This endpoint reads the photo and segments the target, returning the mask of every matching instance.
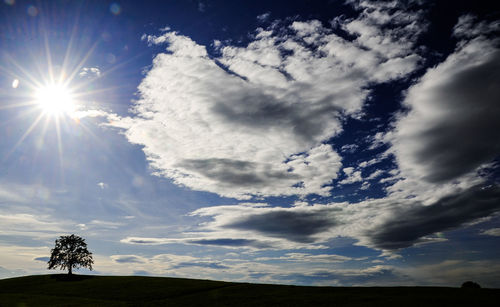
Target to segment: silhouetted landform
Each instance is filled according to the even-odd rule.
[[[471,281],[467,281],[462,284],[461,288],[467,288],[478,289],[482,287],[477,283],[472,281]]]
[[[237,283],[203,280],[172,278],[128,276],[107,276],[75,275],[71,277],[65,274],[20,277],[0,280],[0,306],[168,306],[328,306],[487,306],[497,306],[500,295],[500,289],[471,289],[436,287],[314,287]]]

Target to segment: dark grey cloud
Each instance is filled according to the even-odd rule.
[[[147,239],[135,239],[133,238],[128,240],[128,243],[137,244],[157,244],[159,243],[158,240],[154,239],[151,240]]]
[[[249,246],[257,248],[270,248],[273,246],[265,242],[262,242],[258,240],[241,239],[221,238],[216,239],[208,239],[192,240],[188,240],[187,243],[205,245],[227,246],[230,247],[238,247]]]
[[[416,152],[417,162],[428,165],[428,169],[432,170],[425,178],[432,182],[438,182],[455,178],[472,170],[484,163],[492,160],[500,154],[500,88],[500,51],[496,51],[489,59],[478,65],[459,73],[442,85],[434,98],[438,101],[454,101],[455,109],[446,121],[440,122],[422,132],[421,139],[426,141],[421,150]]]
[[[129,255],[125,256],[117,256],[113,257],[113,261],[119,263],[143,263],[144,261],[144,260],[136,256],[132,255]]]
[[[443,198],[431,205],[425,206],[420,204],[416,204],[410,208],[400,207],[393,212],[393,218],[389,219],[374,229],[370,229],[365,235],[367,236],[374,247],[387,250],[392,250],[409,247],[419,242],[420,238],[439,232],[452,229],[474,221],[480,218],[489,216],[500,210],[500,187],[496,186],[482,187],[478,185],[455,195],[448,196]]]
[[[288,104],[284,104],[272,96],[261,93],[234,93],[233,97],[238,97],[238,99],[218,102],[213,106],[213,111],[226,120],[239,125],[245,125],[257,130],[266,131],[273,128],[288,127],[292,129],[296,136],[302,138],[306,141],[312,139],[321,139],[328,124],[328,119],[332,120],[339,117],[343,110],[340,103],[352,99],[352,94],[347,92],[338,93],[329,95],[316,103],[312,103],[308,109],[304,109],[303,102],[297,97],[290,95]],[[310,86],[302,85],[303,91],[311,91]]]
[[[411,88],[405,101],[410,110],[408,114],[400,118],[396,125],[396,137],[393,141],[394,149],[399,164],[405,174],[417,177],[431,183],[445,183],[471,172],[500,156],[500,85],[500,57],[499,40],[491,41],[484,38],[479,38],[466,43],[462,41],[462,46],[443,63],[428,71],[416,85]]]
[[[36,261],[47,262],[50,260],[50,257],[35,257],[37,258],[32,259]]]
[[[311,212],[289,211],[273,211],[261,214],[249,215],[234,222],[226,225],[223,227],[242,230],[250,230],[273,237],[284,238],[293,241],[303,243],[309,243],[315,241],[314,235],[326,231],[330,228],[339,224],[330,216],[326,215],[321,211]]]
[[[449,192],[429,204],[421,200],[390,198],[371,200],[349,205],[340,203],[334,204],[293,207],[289,208],[251,207],[247,205],[233,206],[231,211],[228,206],[207,207],[196,211],[192,215],[211,216],[214,221],[206,224],[205,229],[213,236],[221,236],[227,233],[231,233],[232,238],[210,240],[191,241],[188,243],[224,245],[236,247],[251,246],[257,248],[290,247],[296,244],[319,244],[338,237],[349,237],[359,240],[360,245],[381,250],[396,250],[427,242],[437,241],[433,234],[457,228],[500,212],[500,186],[482,184],[460,190],[453,194]],[[272,246],[259,245],[268,240]]]
[[[257,169],[258,164],[246,161],[227,159],[185,159],[178,165],[186,169],[198,173],[206,177],[218,180],[223,185],[245,186],[262,185],[268,184],[270,180],[299,179],[298,175],[288,172],[280,172],[269,170],[259,172]]]

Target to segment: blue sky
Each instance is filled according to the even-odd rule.
[[[0,9],[0,278],[47,273],[46,261],[56,237],[74,233],[85,238],[95,258],[95,274],[173,276],[249,282],[312,285],[424,285],[457,286],[467,279],[488,287],[500,287],[500,225],[499,146],[500,90],[499,7],[467,1],[344,1],[244,1],[229,3],[222,1],[30,1],[3,0]]]

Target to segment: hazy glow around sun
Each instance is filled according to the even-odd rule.
[[[61,115],[65,114],[70,115],[75,111],[75,104],[73,96],[70,90],[66,86],[57,84],[47,85],[48,86],[41,87],[36,90],[35,95],[36,104],[41,108],[43,112],[49,115]]]

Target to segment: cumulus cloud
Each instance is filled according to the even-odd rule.
[[[343,169],[343,171],[347,177],[341,181],[338,183],[342,185],[346,184],[349,184],[361,181],[363,180],[361,175],[361,171],[355,171],[353,167],[347,167]]]
[[[133,118],[118,118],[111,124],[124,129],[124,133],[130,142],[141,145],[156,175],[170,178],[177,184],[196,190],[213,192],[223,196],[247,199],[253,196],[303,195],[314,193],[325,196],[330,194],[332,180],[336,179],[342,166],[340,156],[325,142],[342,131],[341,118],[348,116],[357,116],[361,111],[371,85],[405,77],[417,67],[420,57],[412,51],[414,39],[423,29],[414,25],[420,18],[419,12],[405,12],[392,8],[372,9],[363,4],[355,6],[361,13],[356,19],[339,19],[328,26],[316,20],[294,22],[290,24],[276,24],[267,29],[258,29],[250,43],[243,47],[227,45],[220,48],[221,55],[215,58],[207,53],[206,48],[187,37],[174,32],[142,36],[150,44],[167,44],[167,52],[158,54],[139,87],[139,99],[135,102]],[[346,31],[357,39],[351,41],[337,35],[337,31]]]
[[[288,208],[280,207],[239,205],[206,207],[196,210],[191,214],[212,218],[209,222],[203,224],[198,234],[202,236],[221,237],[230,237],[239,242],[243,248],[247,242],[268,240],[275,248],[285,246],[312,246],[324,243],[337,237],[350,237],[359,240],[358,244],[381,250],[392,251],[418,244],[435,242],[444,240],[433,234],[452,229],[472,223],[482,218],[490,216],[500,209],[500,188],[495,186],[474,186],[450,196],[446,196],[431,204],[426,205],[419,201],[410,199],[376,199],[354,204],[338,203],[297,206]]]
[[[412,246],[413,244],[429,242],[439,238],[429,238],[429,236],[438,232],[455,228],[488,216],[500,210],[500,187],[474,187],[455,195],[448,196],[429,206],[423,206],[420,204],[414,204],[410,206],[398,207],[391,210],[390,217],[366,233],[369,244],[381,249],[393,250]]]
[[[457,49],[441,64],[428,70],[420,80],[410,88],[404,102],[409,109],[409,113],[401,115],[395,125],[395,130],[389,136],[398,164],[404,176],[431,183],[445,183],[474,172],[500,155],[500,120],[500,105],[497,100],[500,95],[500,52],[498,39],[488,39],[482,36],[458,43]],[[458,26],[463,30],[464,22]]]
[[[101,70],[97,67],[86,67],[82,68],[79,74],[80,77],[99,77],[101,74]]]

